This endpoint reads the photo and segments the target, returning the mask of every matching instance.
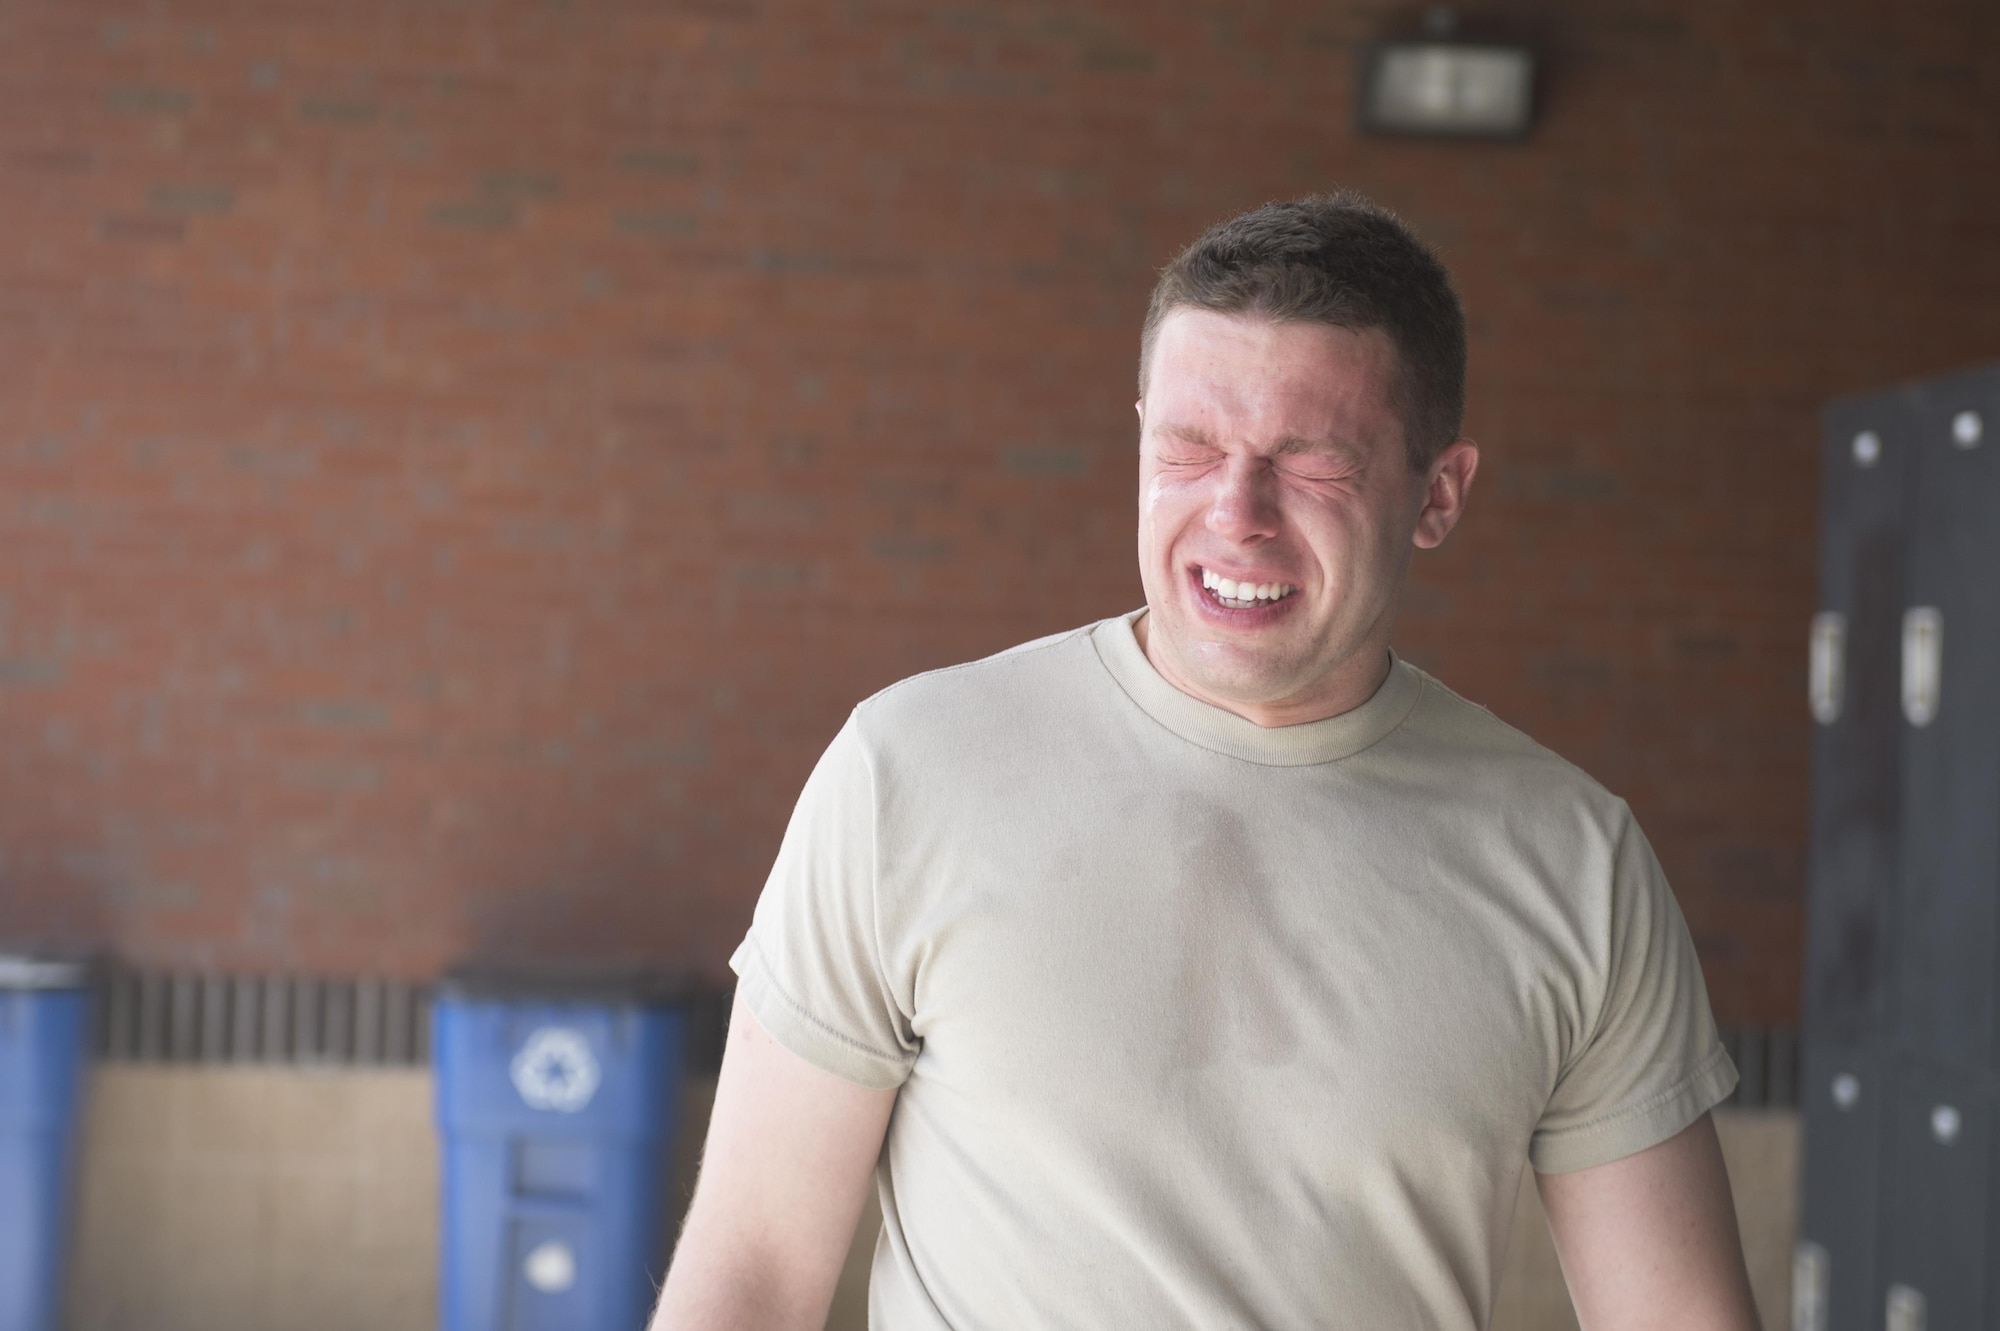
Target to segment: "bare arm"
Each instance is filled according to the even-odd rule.
[[[1537,1184],[1582,1331],[1758,1331],[1758,1321],[1743,1258],[1728,1178],[1711,1117],[1707,1114],[1669,1140],[1625,1158],[1571,1173],[1537,1175]]]
[[[817,1331],[822,1326],[877,1162],[896,1092],[864,1089],[816,1067],[777,1044],[738,999],[734,1007],[697,1187],[651,1327],[653,1331]]]

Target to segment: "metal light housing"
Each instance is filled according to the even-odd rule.
[[[1532,123],[1534,107],[1535,53],[1531,47],[1519,44],[1461,39],[1454,35],[1437,35],[1414,39],[1385,41],[1368,46],[1362,55],[1359,120],[1362,131],[1373,134],[1469,138],[1514,139],[1526,136]]]

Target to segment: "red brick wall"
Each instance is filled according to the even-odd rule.
[[[1212,219],[1267,198],[1348,184],[1403,210],[1455,265],[1474,326],[1470,427],[1487,451],[1472,514],[1447,551],[1422,563],[1403,640],[1409,653],[1630,797],[1675,879],[1725,1018],[1776,1021],[1795,1011],[1808,747],[1800,658],[1813,596],[1816,408],[1825,397],[2000,354],[2000,107],[1989,60],[2000,26],[1985,3],[1565,4],[1520,11],[1551,56],[1548,115],[1528,145],[1452,146],[1358,140],[1350,126],[1353,49],[1389,12],[1288,0],[1266,5],[355,0],[248,4],[14,0],[0,18],[0,935],[98,940],[149,963],[425,973],[460,956],[540,951],[656,957],[717,971],[741,930],[799,780],[852,701],[895,678],[1134,605],[1131,378],[1136,326],[1154,266]]]

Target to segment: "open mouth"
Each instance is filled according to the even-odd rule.
[[[1254,610],[1274,607],[1294,594],[1296,587],[1292,584],[1278,581],[1264,582],[1231,579],[1206,568],[1196,568],[1202,593],[1214,604],[1229,610]]]

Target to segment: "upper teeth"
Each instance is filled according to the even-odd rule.
[[[1296,590],[1292,584],[1278,582],[1266,583],[1241,582],[1220,576],[1205,567],[1202,571],[1203,587],[1213,591],[1222,599],[1246,601],[1279,599]]]

